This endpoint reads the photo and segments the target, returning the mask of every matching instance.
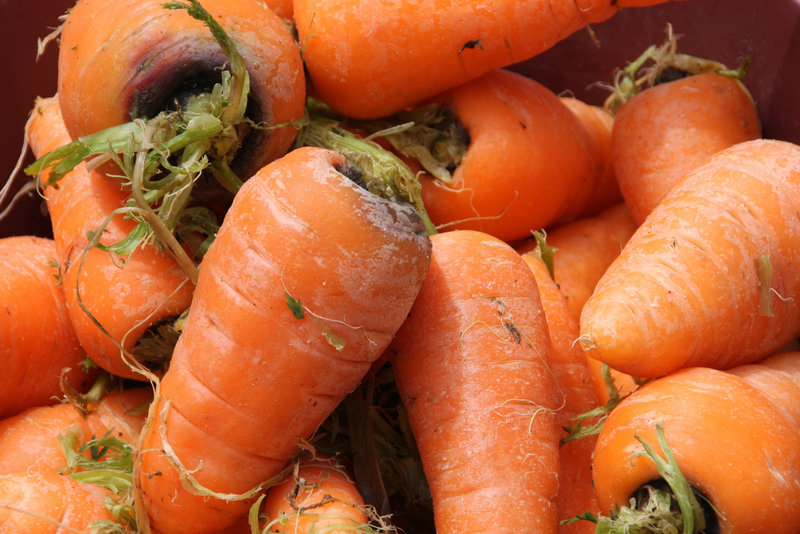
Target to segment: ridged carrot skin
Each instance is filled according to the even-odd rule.
[[[371,0],[294,0],[294,15],[305,62],[315,89],[323,100],[345,115],[356,118],[376,118],[386,116],[494,70],[531,58],[588,24],[598,23],[611,17],[621,8],[657,4],[663,1],[586,0],[555,3],[547,0],[540,0],[523,3],[508,0],[489,3],[477,1],[459,2],[408,0],[389,2],[375,2]]]
[[[81,347],[69,317],[56,263],[56,246],[52,239],[33,236],[14,236],[0,239],[0,300],[3,312],[0,316],[0,353],[5,368],[0,376],[0,417],[7,417],[30,407],[50,403],[52,398],[61,396],[60,380],[64,368],[72,369],[66,377],[73,388],[85,391],[96,372],[85,372],[81,362],[87,356]]]
[[[661,422],[667,443],[684,475],[693,487],[703,492],[716,512],[720,534],[795,533],[800,520],[800,422],[797,408],[800,404],[800,352],[776,354],[758,363],[734,368],[728,372],[706,368],[684,369],[646,384],[620,403],[609,416],[598,439],[594,459],[594,481],[600,503],[606,514],[616,505],[628,505],[628,499],[638,487],[660,477],[652,461],[636,455],[643,448],[634,436],[640,436],[659,450],[654,426]]]
[[[558,490],[559,453],[547,326],[533,275],[518,254],[509,245],[485,233],[468,230],[458,230],[432,235],[433,251],[430,270],[412,310],[391,345],[394,374],[431,491],[436,532],[440,534],[489,532],[496,533],[553,533],[557,531],[556,495]]]
[[[197,482],[216,492],[241,494],[276,475],[345,396],[354,389],[386,347],[407,314],[428,269],[431,246],[419,216],[409,204],[399,204],[371,194],[341,172],[349,172],[343,156],[323,149],[305,148],[292,151],[250,178],[238,193],[215,240],[204,259],[191,309],[150,416],[152,427],[145,433],[140,478],[152,526],[161,532],[214,532],[247,512],[250,502],[195,495],[182,486],[179,473],[163,453],[164,439]]]
[[[112,2],[101,0],[79,0],[69,13],[61,32],[58,65],[58,88],[67,129],[73,139],[142,117],[151,117],[171,104],[174,97],[197,86],[204,87],[220,77],[219,68],[226,64],[225,55],[205,24],[190,17],[186,10],[164,10],[162,0],[127,0]],[[257,0],[205,0],[201,3],[230,36],[244,60],[250,77],[250,98],[247,116],[256,123],[276,125],[298,120],[302,117],[305,103],[305,78],[299,51],[284,23],[264,2]],[[272,129],[252,129],[232,165],[241,178],[245,179],[268,162],[284,154],[290,146],[297,130],[291,127]]]
[[[47,176],[40,177],[51,221],[67,308],[76,334],[84,350],[97,365],[112,373],[126,378],[145,380],[141,374],[133,370],[121,355],[120,345],[129,353],[151,326],[180,315],[190,304],[194,287],[183,271],[173,259],[150,245],[141,247],[123,260],[108,252],[93,248],[83,257],[89,242],[86,232],[95,232],[106,218],[126,203],[127,194],[118,183],[98,171],[87,171],[85,164],[80,164],[58,182],[58,186],[46,186]],[[34,109],[28,131],[28,139],[34,153],[38,157],[70,141],[60,110],[60,97],[39,99]],[[136,223],[120,214],[113,217],[103,233],[100,243],[108,245],[119,242],[132,231]]]
[[[761,137],[761,127],[755,103],[741,81],[714,73],[693,75],[645,89],[623,104],[615,116],[611,148],[611,157],[621,192],[635,221],[640,224],[676,183],[689,171],[706,161],[709,156],[732,145]]]
[[[705,366],[723,369],[755,361],[784,347],[800,334],[800,221],[796,215],[800,199],[800,146],[772,139],[743,142],[720,152],[685,177],[639,227],[596,286],[581,315],[581,344],[588,355],[632,376],[656,377],[683,367]]]

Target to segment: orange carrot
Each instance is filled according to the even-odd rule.
[[[51,402],[52,398],[61,396],[60,383],[63,371],[70,369],[66,379],[75,388],[85,392],[96,372],[85,369],[82,362],[86,356],[79,343],[68,315],[57,266],[53,265],[56,260],[56,250],[53,240],[34,236],[14,236],[0,239],[0,300],[4,310],[0,317],[0,355],[5,365],[0,382],[0,417],[6,417],[30,407]]]
[[[598,23],[611,17],[621,8],[659,3],[664,0],[597,0],[555,3],[548,1],[528,2],[522,5],[515,1],[481,2],[473,1],[443,6],[417,0],[406,0],[388,3],[376,3],[369,0],[294,0],[294,16],[304,58],[313,84],[321,99],[343,114],[354,118],[374,118],[390,115],[422,100],[476,78],[488,72],[533,57],[589,23]]]
[[[67,308],[77,336],[86,353],[102,368],[116,375],[139,380],[145,379],[128,359],[135,359],[155,372],[162,368],[171,351],[155,351],[146,347],[147,340],[157,334],[158,326],[170,323],[189,307],[194,287],[176,261],[150,245],[140,247],[123,258],[113,253],[90,247],[88,233],[102,230],[101,244],[109,245],[121,242],[136,226],[136,221],[126,218],[124,213],[113,214],[125,205],[127,194],[117,183],[98,171],[90,171],[81,163],[55,185],[47,183],[47,176],[43,176],[41,184],[50,216]],[[35,155],[40,156],[70,141],[60,114],[60,99],[55,97],[37,101],[28,130],[28,138]],[[101,226],[107,217],[112,217],[105,227]]]
[[[800,404],[800,352],[775,354],[759,363],[733,368],[729,372],[698,367],[681,370],[646,384],[618,405],[607,420],[597,442],[594,463],[594,480],[601,506],[608,512],[618,506],[623,507],[619,514],[622,519],[630,516],[629,501],[643,485],[660,488],[658,481],[663,475],[644,454],[642,440],[658,451],[657,424],[663,429],[663,438],[672,456],[665,459],[671,463],[672,477],[678,470],[698,496],[696,510],[695,531],[743,534],[764,532],[777,533],[795,532],[800,518],[800,486],[797,482],[800,462],[800,428],[797,408]],[[663,509],[663,517],[650,512],[652,520],[674,518],[675,514]],[[675,524],[680,529],[684,517],[679,517]]]
[[[264,168],[242,186],[202,264],[193,303],[144,433],[139,480],[152,527],[169,534],[215,532],[247,512],[252,500],[249,490],[280,474],[299,447],[358,383],[383,351],[407,315],[430,262],[430,243],[418,214],[408,204],[389,201],[368,192],[370,173],[349,166],[342,155],[323,149],[301,147]]]
[[[320,460],[314,461],[306,459],[297,461],[293,473],[283,481],[268,490],[262,506],[262,512],[265,516],[263,533],[274,533],[317,532],[329,534],[343,534],[349,532],[370,532],[368,525],[369,520],[364,502],[354,482],[344,467],[329,460]]]
[[[471,532],[556,532],[558,523],[555,502],[558,485],[558,435],[554,420],[555,406],[547,326],[533,275],[518,254],[507,244],[487,234],[466,229],[432,235],[433,251],[429,273],[410,313],[391,346],[396,381],[419,452],[432,497],[436,533]]]
[[[595,409],[602,404],[595,391],[594,379],[587,365],[587,359],[575,341],[579,334],[579,325],[570,313],[563,295],[551,277],[547,265],[535,251],[522,254],[522,258],[534,274],[547,324],[551,345],[551,367],[555,384],[556,426],[562,429],[560,436],[563,441],[574,417]],[[591,460],[596,436],[588,436],[581,439],[563,442],[560,448],[560,465],[558,494],[556,500],[559,521],[563,521],[587,510],[599,511],[592,483]],[[558,526],[560,533],[592,532],[592,527],[587,523],[571,523]]]
[[[800,253],[800,223],[795,214],[800,198],[800,146],[772,139],[743,142],[720,152],[685,177],[640,226],[596,286],[581,315],[581,344],[588,355],[633,376],[655,377],[683,367],[706,366],[723,369],[754,361],[780,349],[800,334],[800,278],[794,265]]]
[[[67,476],[60,475],[53,471],[41,471],[33,473],[17,473],[0,475],[0,532],[9,533],[44,534],[59,534],[67,532],[88,532],[93,523],[100,520],[113,521],[113,517],[106,508],[104,500],[111,495],[111,492],[99,486],[81,483]]]
[[[760,122],[754,100],[740,79],[742,72],[731,73],[725,66],[698,59],[689,63],[687,56],[676,54],[674,37],[670,36],[666,44],[657,52],[655,69],[645,78],[647,83],[632,93],[616,112],[612,136],[611,157],[620,189],[634,219],[640,224],[669,191],[686,173],[705,161],[711,155],[722,149],[743,141],[759,138],[761,134]],[[686,77],[673,79],[676,70]],[[659,79],[662,73],[669,74],[664,82]],[[628,73],[632,77],[637,78],[637,73]]]

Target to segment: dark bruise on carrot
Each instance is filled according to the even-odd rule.
[[[62,396],[60,384],[63,372],[70,369],[66,377],[73,388],[86,391],[97,371],[83,366],[86,355],[80,344],[68,314],[61,273],[56,263],[56,246],[52,239],[33,236],[12,236],[0,239],[0,301],[2,305],[0,316],[0,353],[5,368],[0,376],[0,417],[10,416],[30,407],[50,403],[52,398]]]
[[[249,491],[279,475],[299,448],[370,369],[406,317],[430,262],[430,243],[419,216],[410,205],[382,199],[341,173],[351,173],[356,180],[370,178],[347,166],[343,156],[324,149],[302,147],[271,163],[244,184],[204,260],[191,308],[144,433],[139,479],[151,525],[160,532],[216,532],[247,512],[255,494]],[[302,319],[287,304],[287,295],[303,307]]]
[[[137,368],[138,364],[158,372],[171,352],[171,347],[164,351],[138,350],[136,345],[154,333],[151,329],[176,318],[189,307],[194,287],[176,261],[152,245],[143,245],[124,257],[90,246],[90,232],[101,236],[100,243],[109,245],[121,242],[137,225],[122,212],[113,214],[125,206],[127,194],[118,183],[97,170],[89,171],[85,164],[80,164],[54,185],[48,185],[47,174],[40,177],[40,186],[46,201],[51,221],[67,308],[78,339],[86,352],[97,365],[116,375],[139,380],[147,379]],[[34,109],[28,131],[29,142],[35,155],[41,155],[70,141],[60,113],[60,98],[39,99]]]
[[[540,0],[520,4],[512,0],[488,3],[474,1],[449,4],[445,8],[431,9],[430,3],[419,0],[405,0],[387,3],[376,3],[369,0],[294,0],[294,15],[300,42],[312,82],[321,99],[343,114],[357,118],[376,118],[386,116],[489,72],[533,57],[588,24],[598,23],[613,16],[620,8],[661,3],[657,0],[643,1],[591,0],[559,2]]]
[[[518,254],[509,245],[485,233],[468,230],[457,230],[432,235],[433,251],[429,273],[405,323],[390,346],[395,377],[430,488],[436,530],[439,534],[477,532],[557,532],[558,438],[547,326],[533,275]]]
[[[782,348],[800,335],[800,277],[795,266],[800,255],[800,224],[795,207],[800,203],[800,146],[772,139],[743,142],[721,151],[683,178],[638,228],[596,286],[581,315],[581,344],[588,355],[630,375],[649,378],[659,376],[683,367],[706,366],[724,369],[754,361]],[[774,272],[770,280],[762,279],[760,266],[766,254]],[[767,291],[771,303],[770,314],[764,313],[762,294]]]
[[[663,427],[663,435],[677,466],[692,488],[699,493],[697,500],[703,512],[707,530],[722,534],[787,533],[794,532],[800,518],[800,490],[797,473],[800,462],[800,431],[797,406],[800,395],[800,352],[787,352],[770,356],[758,363],[731,368],[728,372],[700,367],[684,369],[646,384],[620,403],[610,415],[598,439],[594,463],[594,479],[600,504],[607,514],[618,506],[630,506],[629,499],[644,485],[662,489],[654,482],[660,478],[653,461],[642,455],[642,441],[657,444],[656,425]],[[754,432],[754,428],[770,429]]]

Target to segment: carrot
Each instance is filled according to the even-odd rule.
[[[297,460],[292,474],[284,480],[267,491],[261,510],[264,515],[262,533],[276,533],[317,532],[329,534],[342,534],[348,532],[372,532],[368,524],[369,516],[362,497],[345,467],[330,460],[305,460]]]
[[[613,260],[617,257],[625,244],[637,227],[624,203],[620,203],[604,210],[595,216],[583,218],[558,226],[548,233],[546,240],[552,252],[553,278],[566,300],[567,307],[575,321],[579,323],[582,307],[594,290],[595,286]],[[603,373],[602,362],[587,356],[587,363],[594,380],[596,394],[603,404],[609,401],[609,394]],[[611,374],[620,394],[625,395],[637,387],[635,380],[630,376],[611,369]],[[537,250],[539,246],[535,238],[517,245],[517,249],[522,255]]]
[[[587,136],[579,120],[554,93],[534,80],[510,71],[496,70],[441,94],[415,108],[396,117],[369,123],[399,151],[418,159],[428,172],[420,177],[423,202],[431,218],[440,230],[469,229],[485,232],[507,241],[523,239],[532,231],[550,225],[584,206],[587,192],[592,190],[595,170],[589,151]],[[402,124],[413,120],[415,127],[387,129],[391,125]]]
[[[430,269],[410,314],[391,345],[396,384],[406,410],[432,496],[436,533],[443,534],[454,532],[557,532],[556,496],[558,489],[558,435],[554,420],[555,402],[547,326],[532,273],[512,247],[490,235],[470,230],[457,230],[432,235],[433,251]]]
[[[115,253],[91,247],[89,233],[93,232],[100,237],[100,243],[109,246],[123,241],[133,231],[137,223],[118,211],[125,206],[127,194],[118,184],[97,170],[89,171],[85,164],[80,164],[55,184],[48,183],[47,176],[41,177],[40,185],[49,211],[66,304],[76,335],[85,351],[97,365],[118,376],[141,380],[145,378],[137,368],[144,366],[155,372],[163,368],[171,353],[171,348],[154,350],[151,340],[159,339],[158,331],[170,333],[163,328],[183,313],[190,304],[194,287],[177,262],[151,245],[141,246],[120,257]],[[60,113],[60,97],[39,99],[34,109],[28,129],[28,140],[35,154],[40,156],[70,141]]]
[[[579,346],[574,343],[579,331],[578,323],[570,313],[563,295],[551,277],[546,264],[537,252],[528,252],[521,256],[534,275],[546,321],[551,345],[551,365],[556,391],[555,404],[558,408],[555,418],[556,424],[561,430],[560,464],[558,494],[556,500],[559,521],[566,520],[586,510],[599,511],[592,484],[591,458],[595,443],[595,436],[564,442],[573,418],[596,408],[602,404],[595,391],[593,377],[587,365],[586,358]],[[571,523],[559,526],[559,533],[591,532],[591,524]]]
[[[69,12],[61,32],[58,65],[58,92],[67,129],[74,140],[140,118],[149,118],[176,105],[191,110],[189,97],[211,93],[214,83],[224,82],[222,69],[229,60],[233,86],[230,106],[225,106],[218,118],[233,136],[216,138],[213,150],[207,149],[210,157],[220,160],[220,165],[229,163],[235,173],[245,179],[268,162],[284,154],[289,148],[296,133],[296,127],[273,128],[302,118],[305,93],[304,73],[299,52],[283,21],[264,2],[252,0],[204,0],[202,6],[229,36],[235,59],[210,34],[207,24],[194,18],[184,9],[174,9],[179,3],[168,4],[172,9],[167,10],[161,0],[128,0],[110,3],[102,0],[79,0]],[[244,89],[250,94],[239,98]],[[252,123],[243,120],[242,112]]]
[[[616,506],[629,507],[629,500],[644,484],[658,489],[661,476],[654,463],[643,454],[642,441],[655,446],[657,437],[656,424],[662,428],[664,441],[672,457],[670,472],[680,472],[697,497],[695,533],[703,530],[727,534],[795,532],[800,516],[800,487],[797,482],[800,462],[800,427],[797,419],[800,394],[800,352],[775,354],[759,363],[734,368],[728,372],[700,367],[684,369],[646,384],[618,405],[608,418],[597,442],[594,461],[594,479],[601,507],[608,511]],[[676,517],[667,510],[663,515],[650,514],[653,522]],[[619,518],[623,518],[631,511],[623,509]]]
[[[250,490],[279,475],[300,446],[358,383],[385,348],[411,308],[430,261],[430,244],[419,216],[409,205],[383,199],[369,192],[371,173],[348,166],[343,156],[325,149],[300,147],[264,168],[242,186],[203,262],[191,309],[145,428],[138,479],[152,527],[163,532],[214,532],[246,513],[255,493]]]
[[[740,142],[761,137],[760,121],[754,100],[741,80],[743,71],[732,72],[723,65],[676,53],[676,40],[670,33],[668,40],[660,49],[649,48],[645,55],[654,54],[655,65],[649,73],[616,112],[612,136],[611,157],[620,189],[634,219],[639,224],[686,173],[720,150]],[[636,79],[639,73],[633,72],[627,75]],[[633,64],[639,65],[643,57]]]
[[[294,0],[294,16],[304,59],[314,87],[320,98],[345,115],[357,118],[377,118],[392,114],[434,95],[479,77],[487,72],[531,58],[588,24],[598,23],[613,16],[620,8],[661,3],[657,0],[601,0],[555,3],[548,1],[528,2],[521,6],[515,1],[486,3],[474,1],[439,7],[417,0],[409,0],[380,4],[366,0]]]
[[[79,482],[69,477],[60,475],[53,471],[40,471],[32,473],[17,473],[0,475],[0,533],[52,534],[70,532],[86,532],[99,521],[113,522],[114,518],[106,509],[104,500],[112,495],[109,491],[99,486]]]
[[[3,305],[3,312],[0,316],[0,354],[5,365],[0,382],[0,417],[7,417],[30,407],[51,402],[51,398],[61,396],[60,380],[63,372],[68,372],[66,377],[73,387],[85,391],[97,372],[83,367],[86,356],[79,343],[67,312],[58,269],[53,264],[57,258],[53,240],[34,236],[12,236],[0,239],[0,301]]]
[[[685,177],[639,227],[596,286],[581,315],[581,344],[588,355],[632,376],[655,377],[686,366],[707,366],[723,369],[754,361],[778,350],[800,335],[800,278],[794,265],[800,251],[800,226],[794,211],[800,200],[800,146],[778,140],[755,140],[738,144],[720,152]]]
[[[148,386],[131,389],[109,392],[100,401],[88,406],[86,415],[70,402],[33,407],[0,421],[0,474],[8,474],[20,471],[54,470],[66,467],[67,462],[60,445],[59,436],[71,433],[78,443],[83,443],[94,437],[112,436],[126,443],[134,443],[144,423],[147,405],[153,392]]]

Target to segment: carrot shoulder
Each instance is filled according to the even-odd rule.
[[[781,348],[800,334],[800,275],[795,265],[800,249],[800,223],[796,216],[796,207],[800,202],[800,146],[776,140],[756,140],[742,143],[718,153],[683,179],[639,227],[614,263],[609,267],[585,305],[581,317],[581,344],[588,355],[633,376],[655,377],[683,367],[702,365],[724,369],[759,359]]]
[[[165,532],[214,532],[247,512],[251,499],[229,497],[242,494],[278,475],[302,444],[364,376],[402,323],[420,287],[430,260],[430,244],[418,213],[409,205],[382,199],[341,173],[348,172],[357,179],[368,175],[350,171],[342,156],[324,149],[300,148],[269,165],[245,183],[237,195],[216,238],[205,257],[190,313],[160,388],[160,397],[153,406],[145,434],[139,478],[152,527]]]
[[[547,327],[533,276],[518,254],[508,245],[490,235],[470,230],[458,230],[432,235],[433,251],[430,270],[410,314],[390,347],[396,381],[419,451],[432,496],[436,531],[441,534],[475,532],[557,532],[557,514],[555,501],[558,485],[558,436],[554,420],[555,404]]]

